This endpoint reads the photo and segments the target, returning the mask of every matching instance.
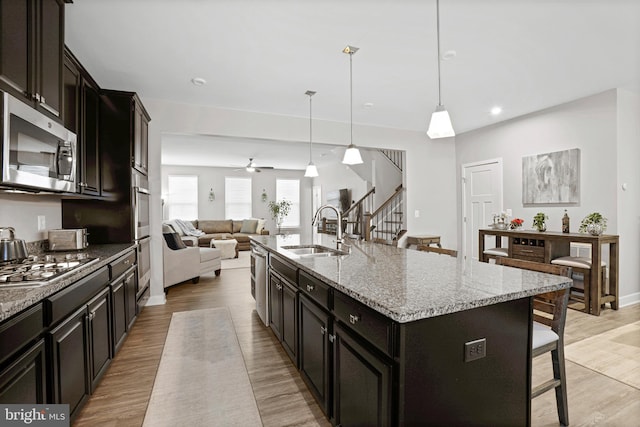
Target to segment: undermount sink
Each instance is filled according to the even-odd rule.
[[[348,253],[346,252],[319,245],[293,245],[291,246],[282,246],[281,249],[284,249],[298,256],[303,257],[326,257],[348,255]]]

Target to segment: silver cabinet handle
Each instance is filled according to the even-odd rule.
[[[312,292],[315,288],[315,286],[313,285],[308,285],[310,284],[306,285],[306,288],[308,292]]]
[[[321,326],[320,331],[321,329],[321,334],[324,335],[325,335],[325,334],[327,330],[327,328],[323,326]]]
[[[361,320],[359,315],[351,315],[350,313],[349,317],[349,321],[350,323],[355,325],[357,322]]]

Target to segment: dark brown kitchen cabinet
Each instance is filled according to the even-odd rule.
[[[136,319],[137,310],[136,291],[136,271],[134,267],[130,273],[126,277],[124,281],[126,301],[126,312],[127,331],[129,331],[133,325],[133,324]]]
[[[270,259],[270,269],[271,267],[269,282],[270,291],[269,295],[270,301],[270,325],[275,335],[281,342],[283,347],[296,366],[298,365],[297,357],[298,353],[298,321],[297,317],[298,309],[297,269],[296,269],[278,258],[272,256]]]
[[[282,282],[279,277],[270,272],[269,277],[269,303],[270,301],[269,324],[271,329],[280,342],[282,340],[282,297],[283,287]]]
[[[282,346],[297,367],[298,341],[298,321],[297,323],[298,304],[297,300],[298,296],[297,288],[283,280],[282,297]]]
[[[5,404],[35,403],[40,404],[46,402],[46,391],[47,393],[46,381],[45,343],[42,338],[25,351],[12,363],[0,372],[0,403]]]
[[[149,118],[141,103],[135,102],[134,113],[134,158],[133,167],[145,175],[148,175],[148,128]]]
[[[66,128],[72,130],[77,136],[77,172],[78,192],[86,195],[101,196],[101,170],[99,150],[99,87],[70,51],[65,48],[63,79],[64,84],[63,109],[63,122]]]
[[[301,375],[323,411],[328,414],[330,407],[330,381],[331,355],[329,338],[331,333],[331,316],[327,311],[321,308],[302,293],[299,297],[299,338],[299,368]]]
[[[0,5],[0,87],[40,110],[58,119],[62,109],[63,91],[62,79],[63,65],[64,25],[64,2],[60,0],[1,0]]]
[[[112,334],[114,354],[119,350],[124,341],[127,331],[127,311],[126,298],[125,294],[126,290],[123,275],[115,280],[111,283],[112,315]]]
[[[333,390],[334,394],[333,403],[333,417],[336,425],[351,426],[388,426],[392,424],[392,380],[393,364],[384,357],[376,355],[368,346],[360,342],[349,332],[336,323],[333,347]]]
[[[101,292],[88,303],[88,313],[89,353],[90,359],[89,363],[90,369],[91,390],[92,394],[110,363],[112,358],[111,319],[110,294],[110,289],[106,288]]]
[[[89,356],[88,311],[87,306],[84,305],[70,315],[59,325],[48,333],[50,342],[51,353],[52,379],[53,377],[51,398],[53,403],[69,405],[70,417],[73,419],[90,395]]]

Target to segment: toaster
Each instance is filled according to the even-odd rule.
[[[80,229],[65,229],[49,230],[48,233],[49,249],[52,251],[75,250],[80,250],[85,248],[88,246],[87,237],[87,228],[82,228]]]

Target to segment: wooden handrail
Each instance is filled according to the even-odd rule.
[[[394,194],[390,197],[377,209],[373,212],[371,216],[374,217],[394,200],[404,189],[402,185],[399,185]]]
[[[370,195],[374,193],[375,193],[375,187],[374,187],[370,190],[362,197],[348,209],[343,213],[342,214],[343,218],[346,218],[352,210],[353,210],[359,205],[364,202],[365,199]]]

